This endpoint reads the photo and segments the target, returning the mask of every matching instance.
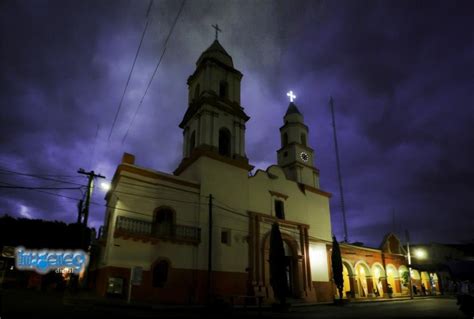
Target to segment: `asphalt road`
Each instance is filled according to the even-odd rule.
[[[293,307],[289,313],[272,313],[269,308],[264,308],[260,315],[256,309],[245,310],[240,308],[234,309],[226,308],[214,309],[210,311],[201,307],[189,308],[170,308],[132,307],[124,305],[98,304],[91,304],[83,303],[77,304],[65,303],[62,295],[57,294],[12,292],[3,291],[1,305],[0,319],[19,318],[161,318],[223,318],[227,319],[236,318],[340,318],[465,318],[456,305],[456,299],[442,297],[407,300],[380,302],[350,303],[344,306],[324,305]]]
[[[363,303],[355,303],[347,305],[343,307],[329,306],[308,307],[307,309],[299,309],[298,314],[294,313],[300,318],[465,318],[456,305],[456,299],[452,298],[429,298],[423,299],[383,302]],[[293,317],[292,313],[289,317]]]

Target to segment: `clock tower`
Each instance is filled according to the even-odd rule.
[[[278,165],[283,168],[288,179],[293,180],[299,183],[315,188],[319,188],[319,170],[314,165],[314,150],[308,146],[308,127],[304,124],[304,120],[303,116],[293,101],[294,95],[290,92],[290,103],[284,117],[284,125],[280,128],[281,140],[281,148],[277,151]]]

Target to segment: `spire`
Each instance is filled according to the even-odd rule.
[[[213,42],[201,55],[197,61],[196,64],[197,65],[201,64],[205,59],[211,59],[216,60],[228,66],[233,68],[233,62],[232,58],[226,51],[222,46],[217,39],[213,41]]]
[[[298,109],[296,105],[292,102],[290,102],[290,103],[287,110],[285,114],[285,117],[292,114],[297,114],[302,115],[300,111]]]

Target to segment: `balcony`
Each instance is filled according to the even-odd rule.
[[[118,216],[116,220],[116,225],[114,235],[116,238],[121,237],[125,239],[142,240],[140,241],[149,242],[155,244],[161,241],[167,241],[175,243],[179,243],[197,245],[200,243],[201,239],[200,228],[182,225],[156,224],[146,221],[122,216]]]

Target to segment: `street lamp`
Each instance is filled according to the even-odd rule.
[[[417,259],[426,259],[427,255],[427,253],[424,249],[418,248],[414,250],[414,254]]]
[[[111,187],[110,183],[104,182],[103,181],[100,185],[102,190],[107,191],[109,191]]]
[[[409,276],[409,283],[410,299],[414,299],[413,292],[412,274],[411,259],[410,248],[409,239],[409,235],[407,229],[405,232],[407,244],[407,252],[408,264],[409,272],[408,270]]]

